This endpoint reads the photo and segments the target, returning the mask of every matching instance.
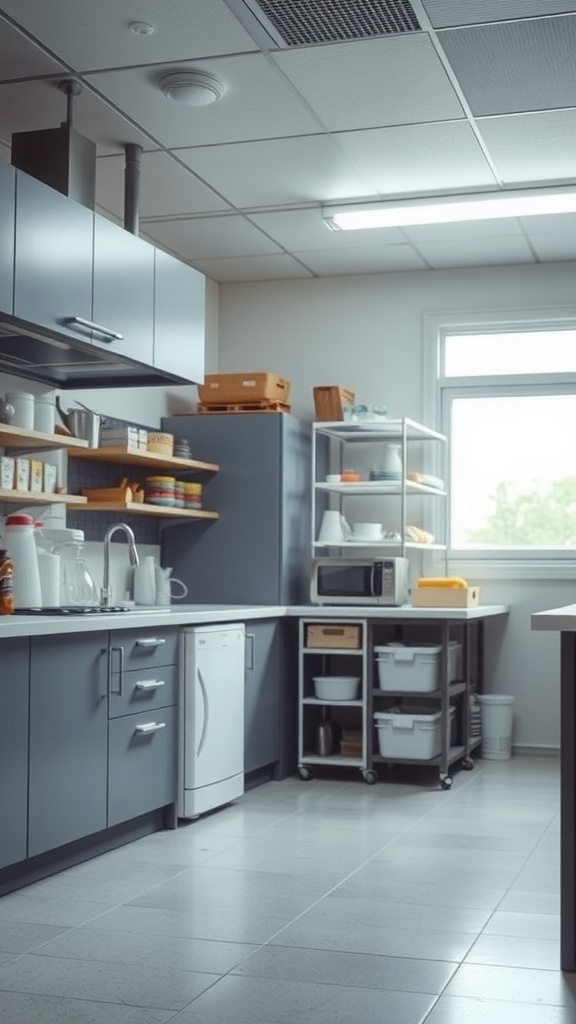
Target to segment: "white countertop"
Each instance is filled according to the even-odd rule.
[[[298,606],[274,606],[177,604],[165,609],[154,608],[133,610],[117,613],[101,613],[81,615],[12,615],[0,616],[0,638],[22,637],[94,631],[175,626],[190,626],[210,623],[243,621],[290,616],[326,619],[435,619],[464,621],[506,614],[509,609],[504,605],[489,605],[465,609],[415,608],[409,605],[399,607],[302,605]],[[576,605],[573,610],[576,629]],[[557,625],[539,628],[562,628]]]
[[[567,632],[576,631],[576,604],[534,613],[531,616],[531,628],[534,630],[565,631]]]

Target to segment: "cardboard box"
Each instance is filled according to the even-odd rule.
[[[42,492],[43,488],[43,461],[36,459],[30,459],[30,473],[29,488],[31,492]]]
[[[330,624],[315,624],[306,626],[306,648],[360,649],[361,645],[361,627],[357,625],[346,625],[338,623]]]
[[[322,386],[318,387],[314,387],[313,392],[315,411],[315,417],[317,422],[327,422],[342,421],[343,417],[343,407],[347,405],[353,405],[355,400],[355,393],[345,388],[338,386]]]
[[[411,602],[413,607],[456,608],[467,608],[479,606],[480,601],[480,587],[461,588],[451,587],[414,587],[411,591]]]
[[[203,384],[198,384],[198,391],[199,401],[204,404],[233,404],[252,403],[265,400],[275,402],[288,403],[291,383],[275,374],[265,372],[249,373],[207,374]]]
[[[2,455],[0,458],[0,487],[4,490],[10,490],[14,489],[15,475],[15,460],[13,456]]]
[[[25,491],[29,490],[30,478],[30,460],[23,457],[16,457],[15,462],[15,489],[21,491]]]
[[[57,482],[57,467],[50,463],[44,463],[43,476],[43,489],[45,493],[55,493]]]

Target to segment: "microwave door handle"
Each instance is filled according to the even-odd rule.
[[[371,570],[371,596],[376,597],[382,597],[382,582],[383,578],[382,569],[382,561],[377,561],[373,563]]]

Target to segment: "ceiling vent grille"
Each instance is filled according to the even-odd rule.
[[[369,38],[402,33],[419,31],[420,27],[411,4],[405,0],[258,0],[258,6],[288,45],[316,44]]]

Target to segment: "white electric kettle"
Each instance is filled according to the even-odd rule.
[[[159,606],[165,606],[170,605],[172,599],[181,599],[187,596],[188,589],[185,583],[177,578],[171,577],[172,567],[166,567],[156,566],[155,570],[156,590],[156,604]],[[180,588],[180,593],[175,592],[173,587]]]
[[[346,518],[338,511],[328,510],[324,512],[318,537],[318,542],[330,545],[339,545],[351,538],[351,530]]]

